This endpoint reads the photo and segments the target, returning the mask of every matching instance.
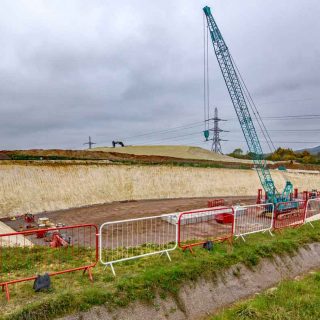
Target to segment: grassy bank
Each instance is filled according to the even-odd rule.
[[[252,299],[239,303],[215,316],[210,318],[210,320],[243,320],[258,319],[305,320],[316,320],[320,319],[320,272],[315,272],[302,279],[282,282],[277,288],[270,289]]]
[[[52,278],[52,291],[44,293],[34,293],[32,289],[32,283],[24,283],[19,285],[11,286],[11,302],[7,304],[2,294],[0,301],[1,320],[14,319],[18,320],[52,319],[69,313],[86,310],[95,305],[105,305],[110,308],[125,306],[134,301],[139,300],[154,304],[153,299],[158,293],[163,298],[168,296],[178,299],[177,293],[180,287],[187,281],[192,281],[202,277],[210,279],[214,279],[219,272],[237,263],[243,263],[250,267],[257,265],[262,258],[271,258],[275,255],[292,254],[300,247],[310,242],[320,242],[320,223],[316,222],[314,229],[307,225],[297,229],[286,230],[282,233],[272,237],[262,234],[258,234],[248,237],[246,242],[236,241],[232,252],[229,252],[227,244],[217,244],[213,252],[209,252],[199,248],[195,250],[195,255],[177,250],[172,253],[172,263],[164,257],[156,256],[116,265],[117,278],[113,277],[110,271],[99,266],[94,269],[94,275],[95,281],[93,285],[88,281],[87,276],[82,276],[81,272],[59,276]],[[14,272],[28,272],[20,269]]]

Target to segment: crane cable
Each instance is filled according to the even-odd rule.
[[[206,52],[205,48],[206,44],[205,31],[205,16],[203,13],[203,100],[204,118],[204,130],[208,129],[207,128],[206,123]]]
[[[204,129],[205,131],[209,130],[210,104],[210,97],[209,76],[209,53],[208,55],[209,49],[209,32],[208,27],[206,23],[206,18],[204,14],[203,15],[203,90],[204,98],[203,96],[204,110]]]
[[[261,117],[258,109],[255,103],[254,102],[249,90],[248,89],[246,85],[234,59],[230,53],[230,55],[233,63],[236,69],[240,79],[240,84],[249,103],[249,105],[253,113],[262,133],[264,137],[271,152],[274,152],[276,149],[268,131]]]

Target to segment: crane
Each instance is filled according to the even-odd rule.
[[[250,102],[248,97],[245,93],[243,85],[241,81],[242,79],[234,62],[228,48],[218,27],[211,13],[211,8],[207,6],[203,8],[203,10],[206,17],[208,28],[218,63],[239,121],[249,150],[262,186],[266,193],[269,201],[275,204],[281,202],[289,201],[293,190],[293,186],[291,182],[287,181],[284,189],[281,193],[277,190],[268,167],[254,123],[250,114],[249,107]]]

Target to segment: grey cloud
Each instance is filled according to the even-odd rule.
[[[203,59],[203,26],[202,7],[207,4],[214,8],[213,13],[258,105],[263,116],[308,113],[318,113],[320,73],[314,72],[320,68],[319,58],[320,46],[317,33],[320,27],[317,12],[320,8],[318,1],[312,0],[307,2],[266,0],[262,2],[250,1],[201,1],[185,0],[169,1],[125,0],[121,2],[92,0],[52,1],[33,2],[14,0],[4,0],[0,14],[0,44],[3,52],[0,61],[0,132],[2,139],[2,149],[27,148],[80,148],[89,134],[100,144],[105,144],[117,137],[127,137],[129,142],[144,143],[151,141],[158,143],[194,144],[206,147],[201,136],[202,125],[168,134],[157,134],[141,139],[133,136],[146,132],[170,128],[203,120]],[[211,46],[210,49],[211,104],[218,106],[221,117],[230,118],[235,116]],[[229,151],[239,145],[245,147],[239,132],[239,125],[235,119],[221,125],[232,131],[224,136],[231,141],[225,143],[224,150]],[[288,134],[286,140],[312,140],[307,134]],[[316,127],[317,122],[301,123],[288,122],[288,127]],[[284,128],[284,122],[267,121],[270,130]],[[170,140],[165,138],[187,134],[197,130],[200,134]],[[276,139],[284,139],[278,132],[271,135]],[[320,140],[318,133],[311,138]]]

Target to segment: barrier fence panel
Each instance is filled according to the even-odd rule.
[[[98,230],[96,225],[87,225],[80,225],[54,228],[31,230],[4,234],[0,234],[0,287],[5,291],[7,300],[10,300],[9,289],[9,285],[26,281],[30,281],[36,279],[37,275],[47,273],[51,276],[81,270],[87,271],[92,282],[92,276],[91,269],[98,263]]]
[[[113,274],[115,275],[113,264],[120,262],[139,258],[156,254],[166,254],[170,261],[171,260],[169,252],[176,249],[177,245],[177,214],[164,215],[111,222],[107,222],[101,225],[100,230],[100,262],[106,266],[110,266]]]
[[[224,206],[225,204],[224,199],[212,199],[214,200],[209,200],[208,203],[208,208],[220,206]]]
[[[217,207],[210,209],[204,209],[180,213],[178,221],[178,246],[184,250],[189,249],[192,251],[192,247],[202,245],[208,241],[217,242],[227,240],[232,240],[233,234],[234,215],[234,211],[232,207]]]
[[[305,222],[306,206],[306,201],[300,200],[296,201],[282,202],[275,204],[274,222],[274,226],[273,224],[274,229],[283,229],[283,228],[299,226]]]
[[[252,233],[263,232],[269,231],[271,235],[271,230],[273,226],[274,208],[274,204],[259,204],[255,205],[241,206],[234,208],[234,235],[237,237],[241,237],[244,241],[244,236]]]
[[[320,220],[320,198],[316,198],[314,199],[310,199],[307,201],[306,208],[306,218],[305,222],[308,223],[310,223],[312,226],[312,221]]]

